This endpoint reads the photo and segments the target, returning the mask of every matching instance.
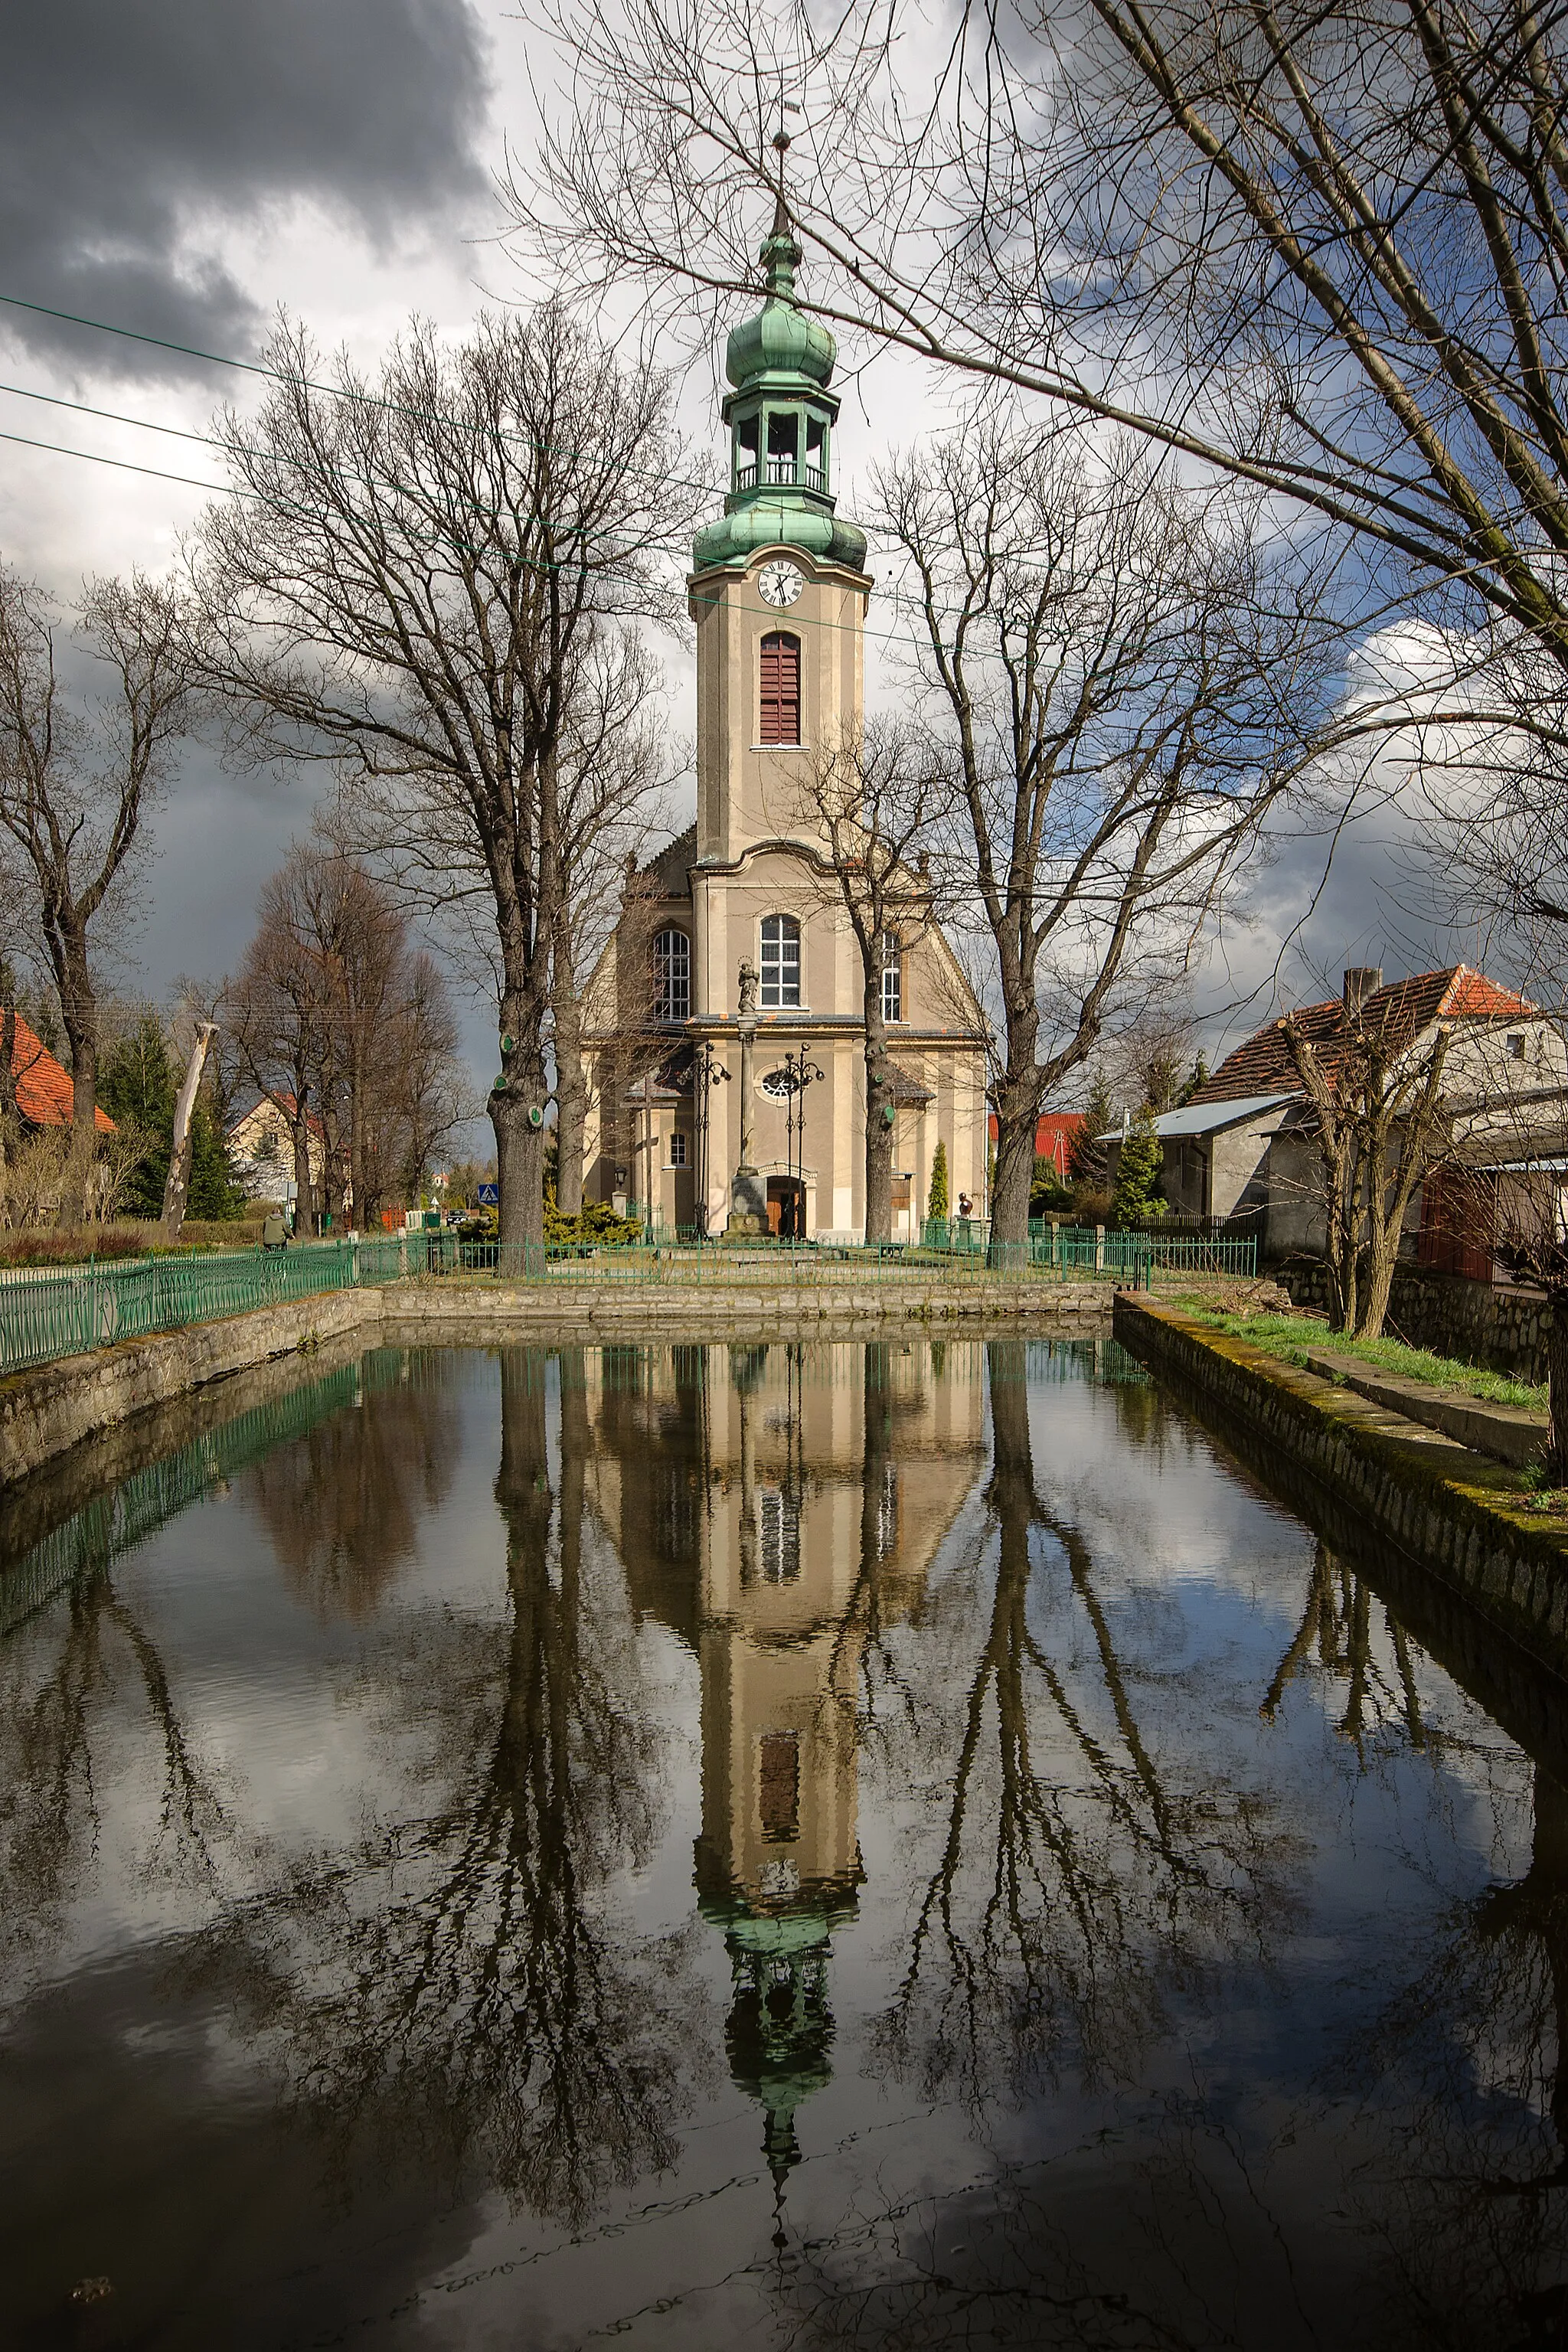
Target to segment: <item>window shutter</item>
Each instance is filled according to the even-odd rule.
[[[786,633],[775,632],[763,637],[761,647],[761,703],[758,741],[763,744],[797,744],[800,740],[800,648],[798,640]]]

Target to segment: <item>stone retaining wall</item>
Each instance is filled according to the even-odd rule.
[[[1121,1343],[1163,1378],[1276,1489],[1299,1505],[1331,1542],[1352,1548],[1372,1532],[1433,1572],[1560,1672],[1568,1671],[1568,1531],[1531,1514],[1518,1475],[1310,1373],[1284,1363],[1243,1341],[1122,1294],[1116,1300],[1114,1329]]]
[[[952,1328],[1016,1331],[1021,1322],[1041,1330],[1103,1328],[1110,1319],[1112,1294],[1106,1285],[999,1284],[940,1291],[927,1285],[884,1282],[864,1286],[760,1281],[746,1285],[499,1286],[444,1278],[398,1286],[387,1294],[386,1312],[405,1344],[415,1332],[453,1342],[474,1326],[521,1328],[582,1339],[743,1333],[751,1336],[807,1338],[827,1331],[885,1330],[890,1325],[921,1331]]]
[[[9,1482],[52,1460],[83,1439],[119,1425],[138,1413],[250,1367],[346,1333],[363,1332],[372,1340],[380,1328],[383,1291],[370,1289],[322,1294],[117,1345],[20,1373],[0,1382],[0,1481]]]
[[[1401,1261],[1395,1269],[1385,1330],[1406,1344],[1539,1384],[1547,1381],[1547,1301],[1539,1291],[1493,1286]],[[1269,1269],[1298,1307],[1329,1310],[1328,1268],[1321,1261],[1298,1259]]]
[[[258,1364],[351,1333],[369,1347],[388,1337],[399,1344],[506,1344],[511,1334],[549,1335],[571,1341],[750,1337],[760,1338],[942,1331],[959,1326],[975,1337],[1000,1330],[1091,1331],[1109,1323],[1112,1296],[1105,1285],[996,1284],[941,1290],[931,1285],[887,1282],[863,1286],[757,1281],[743,1286],[635,1284],[499,1286],[444,1277],[316,1296],[73,1357],[0,1381],[0,1482],[17,1480],[89,1436],[121,1426],[141,1412]]]

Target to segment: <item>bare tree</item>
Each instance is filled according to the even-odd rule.
[[[73,1089],[73,1147],[60,1194],[59,1221],[68,1226],[86,1221],[97,1132],[98,997],[91,950],[104,923],[121,910],[145,814],[172,772],[177,743],[191,725],[195,640],[174,594],[140,574],[90,583],[78,614],[77,642],[111,674],[108,690],[86,707],[65,693],[56,665],[57,619],[43,593],[13,572],[0,569],[0,828],[31,888],[34,919],[58,999],[69,1055]]]
[[[1450,1034],[1442,1025],[1427,1037],[1412,1040],[1394,1004],[1351,1002],[1331,1052],[1312,1041],[1295,1015],[1287,1017],[1282,1031],[1310,1109],[1326,1220],[1331,1328],[1368,1338],[1381,1334],[1406,1214],[1419,1183],[1449,1151],[1454,1123],[1443,1084]]]
[[[275,385],[258,417],[230,417],[223,428],[237,498],[204,519],[199,575],[222,646],[216,670],[256,754],[330,759],[378,828],[405,885],[444,905],[482,872],[489,898],[500,979],[500,1076],[490,1091],[506,1241],[537,1240],[542,1233],[542,1154],[553,959],[563,886],[560,776],[569,688],[585,639],[607,616],[674,614],[660,553],[683,535],[699,494],[682,482],[667,379],[642,362],[623,370],[607,348],[555,306],[525,317],[484,315],[468,342],[450,350],[421,323],[395,341],[374,383],[339,358],[329,383],[308,340],[286,326],[267,352]]]
[[[326,1045],[321,1034],[322,992],[308,943],[304,912],[294,889],[296,869],[293,856],[261,887],[258,929],[235,975],[225,983],[219,1003],[224,1033],[241,1071],[260,1094],[276,1106],[288,1125],[291,1143],[300,1226],[307,1231],[317,1204],[314,1167],[321,1125],[315,1108],[317,1080]]]
[[[909,722],[871,719],[824,748],[806,771],[799,786],[801,813],[826,845],[827,867],[822,891],[847,920],[860,962],[864,1069],[865,1239],[868,1244],[890,1240],[896,1090],[887,1040],[889,974],[902,990],[902,960],[934,927],[934,898],[923,847],[950,793],[945,774],[932,763],[929,740]]]
[[[710,302],[745,287],[754,214],[773,176],[768,144],[785,91],[803,111],[791,206],[813,264],[814,308],[843,325],[985,382],[1000,381],[1136,429],[1161,446],[1288,496],[1475,613],[1489,607],[1568,666],[1568,403],[1563,371],[1568,209],[1562,138],[1568,65],[1563,26],[1511,0],[1322,11],[1219,0],[1097,0],[1068,12],[1031,0],[982,13],[963,5],[937,35],[910,11],[855,0],[817,37],[798,11],[661,0],[616,15],[559,0],[536,13],[571,43],[574,104],[537,143],[532,175],[510,187],[518,229],[598,285],[621,277]]]
[[[889,466],[879,478],[883,524],[908,559],[923,640],[921,662],[931,707],[941,712],[957,784],[946,855],[988,937],[1002,1038],[992,1235],[1002,1248],[1026,1241],[1037,1118],[1065,1077],[1087,1059],[1112,1013],[1126,1018],[1179,981],[1226,883],[1298,773],[1328,672],[1311,575],[1272,564],[1256,551],[1246,512],[1182,495],[1129,443],[1092,460],[1077,433],[1033,434],[979,419],[973,428]]]
[[[319,1165],[327,1204],[368,1224],[392,1191],[417,1183],[433,1150],[472,1109],[456,1062],[457,1031],[445,986],[432,958],[414,945],[408,917],[392,890],[329,839],[296,848],[261,892],[258,930],[220,1005],[237,1054],[257,1089],[279,1105],[291,1129],[301,1215],[312,1206],[312,1157]]]
[[[659,676],[647,646],[628,632],[599,632],[589,640],[568,696],[557,782],[562,816],[562,878],[553,963],[553,1053],[557,1104],[556,1202],[563,1215],[575,1216],[583,1208],[584,1132],[591,1097],[589,1069],[584,1047],[585,981],[608,940],[627,857],[636,858],[665,815],[669,779],[666,761],[652,719]]]

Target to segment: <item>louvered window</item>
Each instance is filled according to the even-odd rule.
[[[761,696],[759,741],[763,744],[799,744],[800,739],[800,642],[788,633],[774,632],[763,636],[761,645]]]

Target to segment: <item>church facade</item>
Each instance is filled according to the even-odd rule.
[[[750,1220],[784,1236],[856,1241],[865,1234],[863,961],[811,800],[814,762],[855,735],[863,711],[865,624],[872,591],[864,534],[837,514],[832,482],[838,401],[830,388],[837,346],[794,299],[800,253],[782,206],[761,256],[768,294],[761,313],[731,332],[727,352],[731,485],[722,515],[697,533],[688,589],[697,640],[697,813],[695,825],[628,882],[626,906],[589,993],[586,1037],[593,1083],[585,1159],[588,1197],[634,1205],[663,1225],[715,1234]],[[941,929],[923,922],[884,933],[880,982],[893,1083],[893,1238],[918,1236],[939,1141],[945,1149],[952,1213],[964,1197],[984,1215],[987,1139],[984,1031],[977,1005]]]

